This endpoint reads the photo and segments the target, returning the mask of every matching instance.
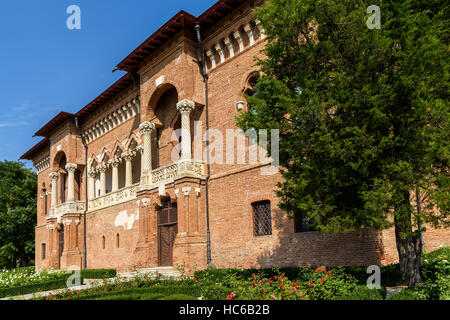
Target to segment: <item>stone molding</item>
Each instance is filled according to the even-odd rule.
[[[247,36],[249,40],[248,48],[253,46],[258,42],[255,38],[255,29],[258,29],[260,34],[260,39],[265,39],[265,30],[260,20],[257,19],[244,26],[242,34],[239,30],[235,31],[231,36],[224,39],[218,43],[211,46],[211,48],[205,51],[205,54],[208,58],[211,63],[211,68],[207,71],[214,69],[219,65],[229,59],[242,52],[246,49],[244,44],[243,33]],[[228,50],[229,54],[228,58],[225,58],[224,47]],[[237,51],[234,48],[233,43],[235,40],[239,47]],[[216,58],[217,54],[219,57],[219,63],[216,62]]]
[[[88,143],[93,141],[106,134],[121,124],[135,117],[140,114],[140,96],[137,97],[116,110],[84,131],[82,135]]]
[[[136,194],[138,184],[137,184],[130,187],[122,189],[118,191],[110,193],[106,195],[90,200],[89,199],[88,206],[89,212],[98,210],[113,206],[133,200],[137,199]]]

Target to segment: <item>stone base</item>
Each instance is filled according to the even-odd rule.
[[[66,270],[74,268],[79,268],[81,271],[82,267],[82,258],[80,250],[76,249],[77,250],[65,251],[64,251],[61,257],[61,264],[60,269],[62,270]]]

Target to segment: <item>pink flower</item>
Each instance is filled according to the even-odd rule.
[[[276,298],[276,296],[272,294],[271,297],[274,301]]]
[[[253,274],[251,274],[251,277],[255,277],[256,276],[253,272]]]

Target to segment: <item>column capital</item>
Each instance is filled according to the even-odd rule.
[[[184,99],[179,102],[178,102],[176,106],[179,112],[182,113],[190,113],[193,111],[195,107],[195,103],[194,102],[187,99]]]
[[[118,168],[120,164],[122,161],[122,159],[120,158],[116,158],[110,161],[110,162],[113,168]]]
[[[98,174],[97,171],[92,170],[94,171],[89,171],[88,174],[88,176],[92,178],[96,178]]]
[[[101,173],[105,173],[107,171],[108,167],[107,165],[100,165],[98,168],[99,172]]]
[[[60,176],[61,175],[57,172],[51,172],[49,176],[51,180],[58,180],[58,179]]]
[[[127,152],[123,154],[123,158],[128,162],[133,160],[134,156],[133,152]]]
[[[143,134],[152,133],[156,128],[155,124],[151,122],[144,122],[140,124],[139,128],[140,130]]]
[[[65,167],[65,168],[68,172],[73,173],[78,169],[78,165],[74,164],[67,164]]]

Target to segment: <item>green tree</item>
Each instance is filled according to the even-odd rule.
[[[25,168],[23,163],[5,161],[0,163],[0,268],[13,268],[29,264],[34,257],[34,235],[36,223],[36,206],[37,184],[37,175],[30,170]]]
[[[268,0],[265,6],[255,10],[267,32],[266,58],[259,62],[264,75],[258,82],[255,97],[247,97],[250,110],[238,117],[238,124],[242,129],[280,128],[280,163],[284,182],[279,185],[280,207],[295,217],[307,217],[320,232],[346,233],[366,226],[380,230],[395,227],[396,241],[404,283],[412,287],[420,282],[421,233],[426,230],[422,226],[428,224],[435,227],[449,227],[450,195],[449,161],[450,157],[449,88],[449,39],[448,2],[439,0],[369,0]],[[381,7],[381,29],[369,29],[366,22],[370,15],[366,10],[371,4]]]

